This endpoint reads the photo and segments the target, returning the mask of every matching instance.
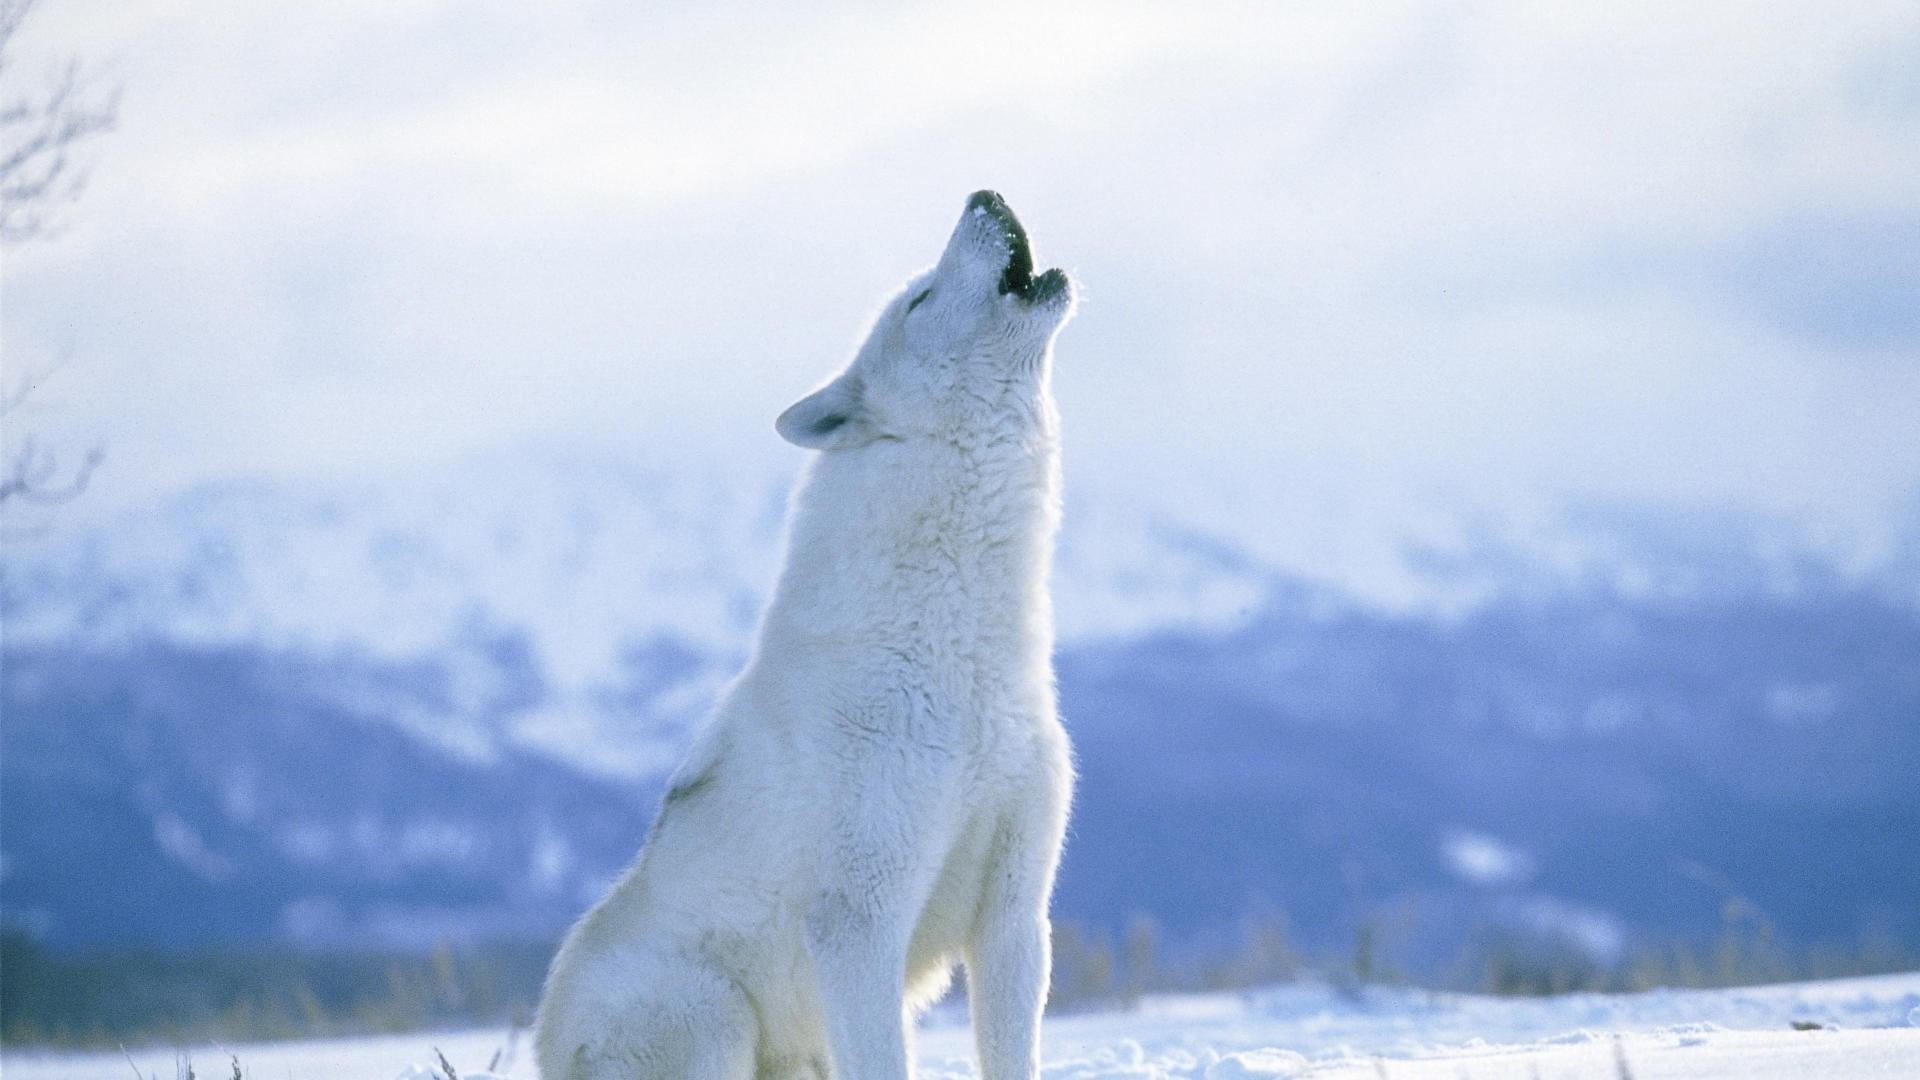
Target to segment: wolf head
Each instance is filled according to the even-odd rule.
[[[1027,233],[1004,200],[993,191],[972,194],[937,264],[911,280],[885,307],[852,363],[841,375],[784,411],[775,423],[780,436],[799,446],[827,451],[852,451],[883,440],[973,441],[986,429],[998,431],[1043,419],[1051,343],[1074,307],[1074,289],[1063,270],[1051,269],[1036,275]]]

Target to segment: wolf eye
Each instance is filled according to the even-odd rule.
[[[930,296],[932,289],[928,288],[913,298],[905,309],[905,313],[909,314],[918,306]]]

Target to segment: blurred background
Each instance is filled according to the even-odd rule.
[[[1909,4],[870,4],[798,12],[744,4],[5,0],[0,94],[5,432],[0,583],[0,1031],[9,1045],[276,1036],[504,1021],[527,1010],[554,940],[637,850],[673,760],[744,653],[778,563],[786,493],[805,456],[773,435],[772,417],[843,362],[889,290],[935,257],[970,190],[998,188],[1086,297],[1056,356],[1069,485],[1057,581],[1061,698],[1083,774],[1056,904],[1059,1006],[1299,976],[1528,992],[1743,981],[1920,966],[1920,64],[1920,10]]]

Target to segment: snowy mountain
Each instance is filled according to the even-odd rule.
[[[256,649],[382,665],[430,663],[443,668],[439,703],[423,713],[413,702],[364,703],[417,736],[481,760],[518,744],[595,772],[632,778],[655,776],[669,768],[686,732],[745,657],[758,610],[778,568],[790,470],[647,457],[636,459],[549,445],[492,453],[449,468],[357,487],[242,480],[196,488],[99,525],[11,543],[0,591],[9,645],[116,651],[151,640],[193,647]],[[1262,602],[1275,572],[1225,540],[1165,523],[1155,512],[1088,498],[1062,546],[1059,617],[1068,638],[1121,636],[1162,625],[1228,623]],[[525,651],[523,665],[502,664],[502,649]],[[499,680],[525,677],[538,687],[507,688]],[[503,709],[494,699],[516,693],[528,699]]]
[[[1364,926],[1404,965],[1440,969],[1470,946],[1517,935],[1562,943],[1603,964],[1646,942],[1703,941],[1724,930],[1728,912],[1796,944],[1920,946],[1920,795],[1920,609],[1912,590],[1920,529],[1862,561],[1775,525],[1614,509],[1490,526],[1423,514],[1283,516],[1278,493],[1150,503],[1111,483],[1074,487],[1059,568],[1061,694],[1084,774],[1059,900],[1062,916],[1108,930],[1143,912],[1189,942],[1232,939],[1247,916],[1283,911],[1303,947],[1343,949]],[[364,488],[246,481],[195,490],[107,522],[10,545],[1,598],[6,616],[0,892],[8,920],[57,947],[272,939],[319,945],[551,934],[614,874],[643,836],[662,775],[749,644],[757,607],[778,564],[786,474],[580,451],[522,450]]]

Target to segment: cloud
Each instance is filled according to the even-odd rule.
[[[1813,207],[1756,230],[1733,249],[1716,253],[1710,270],[1735,306],[1790,333],[1841,352],[1883,348],[1899,350],[1908,364],[1920,362],[1920,204],[1908,210],[1839,213]]]
[[[1076,468],[1118,478],[1205,475],[1260,489],[1280,507],[1311,499],[1393,516],[1405,493],[1457,506],[1510,498],[1653,498],[1871,519],[1920,488],[1910,417],[1920,412],[1920,338],[1912,307],[1918,97],[1896,45],[1920,39],[1920,16],[1891,7],[1618,6],[1582,11],[1439,5],[1277,11],[1266,5],[920,6],[799,15],[674,6],[362,4],[269,12],[246,4],[140,6],[71,3],[33,39],[108,57],[128,82],[127,109],[72,237],[7,260],[10,348],[76,356],[56,427],[114,450],[103,499],[235,471],[376,473],[526,435],[555,433],[774,460],[769,418],[845,356],[866,310],[935,251],[967,190],[1000,186],[1089,293],[1058,368]]]

